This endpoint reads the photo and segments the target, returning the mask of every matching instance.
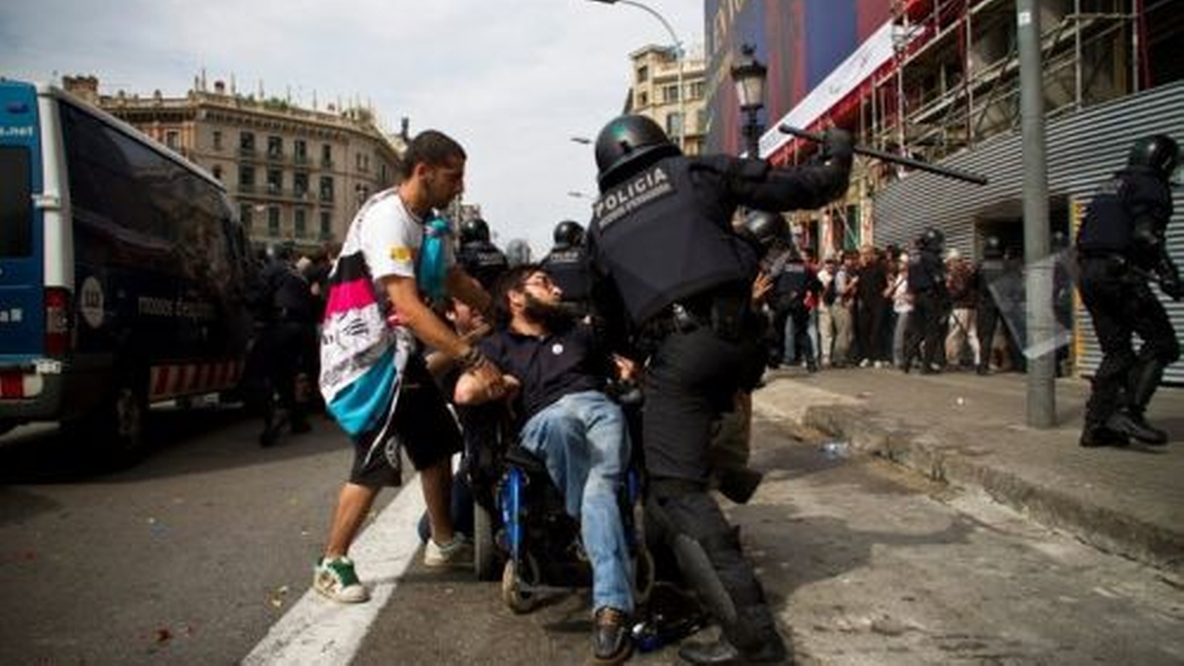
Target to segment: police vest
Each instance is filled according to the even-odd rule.
[[[1132,237],[1132,225],[1123,194],[1124,182],[1121,178],[1115,178],[1100,187],[1089,205],[1077,238],[1078,248],[1086,252],[1109,252],[1124,253],[1130,245]]]
[[[921,293],[938,289],[939,283],[944,285],[944,278],[942,274],[942,266],[940,256],[928,250],[921,250],[916,256],[910,259],[908,285],[910,292]]]
[[[494,282],[508,267],[508,261],[506,255],[492,243],[485,241],[475,241],[462,245],[458,254],[459,263],[464,267],[465,271],[475,278],[487,289],[491,288]]]
[[[547,272],[562,291],[562,300],[570,302],[583,302],[589,299],[591,292],[591,283],[587,253],[582,246],[563,250],[552,250],[541,263],[542,268]]]
[[[708,292],[720,285],[749,282],[756,276],[757,264],[756,255],[743,247],[744,241],[730,230],[730,219],[715,219],[699,198],[716,194],[696,189],[690,177],[691,158],[679,156],[661,160],[607,191],[595,202],[589,231],[596,248],[595,262],[614,284],[633,323],[639,326],[674,303]],[[725,209],[721,206],[712,206],[717,212]]]

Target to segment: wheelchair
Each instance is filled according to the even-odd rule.
[[[474,568],[479,580],[497,581],[500,566],[501,595],[505,604],[516,614],[525,614],[535,609],[549,595],[590,587],[592,579],[591,567],[581,545],[579,520],[567,514],[562,495],[551,479],[543,461],[517,444],[516,435],[503,432],[505,445],[494,445],[477,456],[473,477],[474,503]],[[618,493],[618,502],[634,571],[633,591],[636,605],[645,604],[653,590],[655,579],[654,561],[639,531],[637,515],[640,510],[642,479],[638,440],[634,439],[634,455]],[[631,424],[635,421],[628,405],[623,404]]]

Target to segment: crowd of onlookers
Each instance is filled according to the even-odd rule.
[[[997,291],[991,288],[992,281],[1009,271],[1019,276],[1019,264],[1007,256],[1005,268],[988,277],[981,263],[964,256],[955,248],[944,250],[940,283],[930,292],[937,303],[939,335],[926,337],[922,345],[934,344],[933,355],[921,354],[906,365],[910,331],[921,337],[924,323],[914,316],[915,289],[910,285],[910,265],[916,266],[916,247],[911,254],[894,245],[879,248],[867,243],[860,248],[827,255],[822,261],[808,248],[788,262],[800,261],[808,277],[796,282],[790,306],[770,307],[769,368],[802,366],[813,372],[820,368],[868,367],[919,370],[925,373],[964,369],[986,374],[992,371],[1022,370],[1023,360],[1014,342],[1011,329],[1000,320]],[[778,309],[798,310],[799,316],[777,317]],[[918,365],[921,358],[931,358],[935,361]],[[776,293],[765,302],[779,302]],[[805,336],[794,329],[805,325]],[[781,265],[771,270],[785,270]]]

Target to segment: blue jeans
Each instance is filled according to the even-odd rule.
[[[629,613],[633,612],[632,567],[617,495],[624,482],[630,451],[630,443],[625,418],[620,406],[598,391],[585,391],[564,396],[530,418],[521,432],[521,445],[544,461],[550,476],[563,495],[568,513],[579,518],[583,546],[591,564],[593,575],[593,609],[612,607]]]

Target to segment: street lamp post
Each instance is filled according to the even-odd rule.
[[[685,153],[686,145],[685,139],[686,129],[686,92],[684,88],[684,64],[685,60],[682,43],[668,21],[657,11],[645,4],[632,0],[589,0],[605,4],[622,4],[635,7],[648,13],[659,21],[669,34],[673,42],[673,46],[677,67],[677,77],[679,112],[678,141],[679,149]]]
[[[762,128],[758,122],[757,114],[764,105],[764,91],[767,71],[767,67],[755,58],[755,46],[746,43],[741,49],[741,58],[731,69],[730,74],[735,84],[740,107],[746,116],[743,128],[747,155],[750,158],[760,158],[759,141]]]

